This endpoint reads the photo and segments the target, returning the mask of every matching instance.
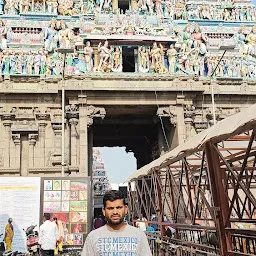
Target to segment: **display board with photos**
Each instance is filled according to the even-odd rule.
[[[88,209],[90,200],[88,200],[89,192],[89,178],[85,177],[81,178],[43,178],[41,187],[43,191],[42,210],[42,217],[44,213],[51,213],[51,219],[56,218],[62,222],[64,230],[63,246],[82,246],[84,242],[84,239],[88,231],[88,213],[89,213]]]

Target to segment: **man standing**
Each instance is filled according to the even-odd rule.
[[[103,214],[107,222],[106,225],[90,232],[85,242],[83,250],[81,256],[97,256],[104,255],[113,256],[119,254],[125,255],[148,256],[152,256],[146,236],[144,232],[139,229],[129,225],[124,221],[125,216],[127,213],[127,207],[125,203],[124,197],[121,191],[112,190],[105,193],[103,200]]]
[[[5,228],[4,242],[6,243],[6,250],[11,250],[12,248],[12,244],[14,233],[14,229],[12,223],[12,218],[9,218],[8,221],[8,223]]]
[[[42,256],[54,256],[54,251],[56,247],[57,242],[59,239],[59,235],[56,223],[50,221],[50,214],[48,213],[44,213],[44,217],[43,219],[44,223],[40,226],[39,233],[39,243],[41,246],[42,252]]]

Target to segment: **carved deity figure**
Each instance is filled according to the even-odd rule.
[[[240,47],[239,48],[241,53],[246,54],[247,54],[247,51],[248,47],[246,43],[247,39],[246,38],[245,28],[243,25],[238,32],[238,33],[235,34],[234,37],[236,43],[236,46]]]
[[[198,24],[196,24],[194,28],[194,32],[192,34],[193,45],[195,49],[198,49],[200,54],[205,54],[207,50],[206,49],[206,45],[207,39],[206,35],[202,33]]]
[[[163,57],[164,53],[163,51],[163,47],[160,43],[158,48],[156,41],[154,42],[149,54],[151,58],[151,66],[152,72],[163,73],[167,72],[166,71],[166,68],[164,66],[164,61]]]
[[[174,44],[171,44],[169,49],[167,50],[167,54],[169,65],[169,73],[174,73],[175,71],[176,58],[177,52],[175,48],[174,49]]]
[[[92,59],[93,49],[90,44],[90,41],[88,41],[87,40],[86,45],[84,49],[84,55],[86,67],[87,72],[91,72],[93,69],[93,61]]]
[[[28,54],[27,61],[27,70],[28,74],[33,74],[34,57],[34,55],[32,51],[31,50]]]
[[[29,9],[31,5],[30,0],[21,0],[20,3],[20,13],[28,13]]]
[[[65,22],[66,21],[60,21],[61,28],[58,32],[58,36],[59,44],[60,48],[71,48],[72,35],[71,31],[67,26]]]
[[[193,43],[193,41],[191,33],[191,27],[189,23],[185,28],[183,33],[181,35],[182,37],[181,38],[182,48],[182,52],[190,51]]]
[[[6,0],[5,7],[4,5],[5,14],[13,15],[18,14],[19,9],[19,5],[17,0]]]
[[[74,4],[73,0],[58,0],[58,10],[61,16],[62,15],[70,15],[71,17],[72,13],[72,8]]]
[[[9,74],[10,72],[10,55],[9,51],[3,51],[4,54],[3,61],[4,68],[3,73],[5,74]]]
[[[6,41],[7,30],[2,20],[0,18],[0,49],[2,50],[7,48],[7,39]]]
[[[111,68],[111,51],[108,44],[108,41],[105,41],[103,47],[101,43],[101,41],[98,46],[98,51],[100,55],[100,59],[98,68],[96,69],[99,71],[105,72],[107,71],[109,72]]]
[[[40,73],[41,60],[41,56],[40,52],[36,52],[35,56],[34,57],[34,71],[35,75],[39,75]]]
[[[112,67],[112,71],[117,72],[121,72],[122,70],[122,65],[121,61],[122,55],[122,51],[120,46],[116,46],[118,47],[115,47],[115,51],[114,49],[112,49],[113,55],[112,53],[113,58],[112,56],[113,62]]]
[[[57,0],[48,0],[47,2],[46,0],[47,8],[47,12],[51,14],[58,14],[58,4]]]
[[[144,46],[140,46],[138,50],[139,54],[138,53],[139,63],[139,72],[141,72],[145,73],[149,71],[149,53],[148,49]]]
[[[247,44],[248,48],[247,52],[249,56],[250,55],[255,56],[256,54],[256,26],[255,24],[252,28],[251,32],[248,34],[247,39],[248,43]]]
[[[44,37],[45,43],[45,50],[50,52],[57,48],[57,41],[58,39],[57,34],[57,30],[55,29],[56,25],[56,20],[52,20],[48,28],[46,28]]]
[[[104,10],[109,10],[111,6],[111,0],[99,0],[99,12],[102,12]]]

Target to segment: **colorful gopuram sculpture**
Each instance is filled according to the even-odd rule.
[[[20,75],[57,76],[62,74],[65,61],[66,72],[70,75],[84,75],[96,73],[118,73],[127,72],[126,56],[130,48],[135,73],[161,75],[188,75],[204,77],[213,76],[241,77],[247,79],[256,78],[256,8],[250,3],[241,1],[231,2],[198,2],[165,0],[167,1],[132,1],[127,11],[117,0],[94,1],[62,0],[8,0],[0,4],[0,12],[3,16],[0,20],[0,70],[2,75]],[[224,56],[214,74],[212,74],[222,53],[218,50],[221,45],[234,45],[234,50]],[[74,53],[67,54],[65,60],[63,54],[59,53],[58,48],[74,48]],[[206,25],[208,20],[220,21],[218,23]],[[200,25],[195,20],[204,20],[204,25]],[[100,40],[103,34],[106,41]],[[229,22],[229,26],[225,26],[226,22]]]

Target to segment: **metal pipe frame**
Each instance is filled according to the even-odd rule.
[[[249,127],[245,126],[244,130],[223,141],[208,141],[195,153],[181,156],[177,161],[159,168],[151,169],[148,175],[133,180],[136,189],[130,193],[132,217],[144,215],[148,221],[148,225],[152,224],[151,215],[159,211],[157,224],[159,228],[158,235],[162,241],[186,247],[214,252],[221,256],[234,255],[256,255],[256,232],[251,230],[250,224],[256,230],[256,185],[256,159],[255,124]],[[202,229],[206,234],[215,233],[218,239],[218,245],[216,249],[212,244],[202,242]],[[165,237],[165,229],[170,223],[164,223],[162,218],[165,213],[171,221],[171,226],[176,230],[173,237]],[[244,145],[239,146],[239,142]]]

